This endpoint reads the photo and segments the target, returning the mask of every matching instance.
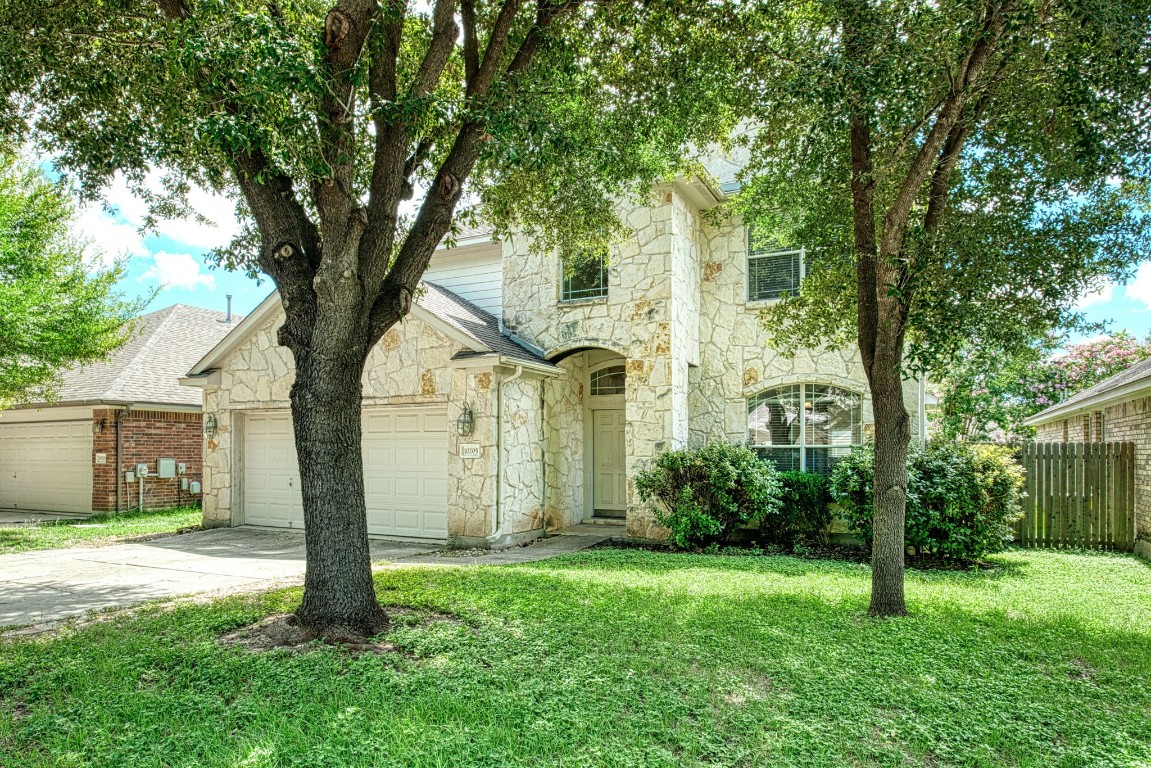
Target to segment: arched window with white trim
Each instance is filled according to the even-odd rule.
[[[763,458],[773,461],[779,470],[803,470],[826,475],[839,459],[849,454],[852,448],[862,444],[862,398],[859,393],[829,385],[809,383],[802,383],[775,387],[748,398],[748,442]]]

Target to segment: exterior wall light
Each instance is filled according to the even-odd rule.
[[[216,417],[212,414],[208,414],[204,420],[203,427],[203,431],[206,438],[212,439],[216,436],[218,427]]]
[[[461,436],[469,436],[473,433],[474,427],[474,415],[470,407],[465,403],[461,412],[456,421],[457,433]]]
[[[101,418],[93,421],[93,434],[98,434],[102,433],[104,426],[104,420],[105,419]]]

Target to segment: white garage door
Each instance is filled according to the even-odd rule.
[[[447,417],[443,410],[395,408],[369,408],[363,414],[363,452],[369,533],[374,535],[442,539],[447,536]],[[243,496],[243,517],[246,524],[298,528],[303,528],[298,471],[289,413],[248,414],[245,421]]]
[[[92,421],[73,421],[12,423],[0,425],[0,508],[11,509],[83,513],[92,512]]]

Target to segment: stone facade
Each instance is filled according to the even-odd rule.
[[[1151,397],[1136,397],[1095,410],[1071,415],[1066,418],[1049,421],[1036,426],[1036,441],[1043,442],[1129,442],[1135,445],[1135,492],[1136,552],[1151,559]]]
[[[144,480],[143,508],[150,510],[170,508],[197,502],[198,498],[182,488],[182,481],[200,481],[202,477],[202,418],[199,412],[179,412],[136,409],[123,411],[123,417],[117,418],[118,410],[98,409],[93,411],[93,420],[100,424],[100,430],[93,433],[93,454],[103,454],[106,463],[93,463],[93,488],[92,509],[97,512],[117,511],[117,485],[120,484],[119,509],[140,508],[139,492],[140,482],[124,484],[124,471],[133,470],[139,464],[148,464],[151,475]],[[158,458],[170,458],[185,466],[185,474],[172,479],[163,479],[156,476]]]
[[[546,522],[550,529],[582,521],[588,512],[582,486],[586,479],[584,404],[587,369],[579,350],[606,349],[625,357],[628,377],[625,399],[629,534],[641,537],[661,535],[634,492],[631,481],[660,451],[713,440],[744,442],[747,430],[747,398],[770,387],[799,382],[830,384],[865,394],[867,381],[855,348],[805,350],[790,359],[769,349],[761,318],[765,303],[747,302],[747,231],[738,220],[717,228],[705,222],[689,191],[677,183],[655,190],[648,205],[621,212],[633,235],[614,248],[609,266],[607,298],[567,303],[559,300],[561,265],[559,254],[537,252],[526,240],[513,238],[505,244],[504,275],[505,324],[518,335],[544,350],[548,359],[562,358],[563,377],[545,382],[545,419],[548,425]],[[904,392],[914,434],[918,434],[918,381],[908,381]],[[862,414],[866,426],[874,420],[866,396]]]
[[[460,343],[424,322],[412,317],[386,332],[367,360],[362,382],[364,407],[444,405],[449,424],[453,424],[467,403],[474,415],[474,433],[463,438],[453,429],[447,429],[448,508],[453,511],[448,520],[448,536],[464,545],[491,543],[518,534],[542,531],[543,460],[539,440],[541,429],[538,411],[538,375],[529,373],[503,387],[503,381],[515,372],[506,366],[487,364],[461,366],[452,361]],[[242,458],[240,449],[243,415],[248,412],[281,411],[290,408],[289,395],[295,371],[289,350],[275,345],[276,330],[284,319],[279,309],[220,363],[217,380],[204,386],[204,414],[216,418],[216,434],[204,442],[204,520],[207,527],[242,523]],[[460,442],[480,445],[480,458],[460,458]],[[497,490],[497,463],[502,467],[505,487]],[[503,398],[504,419],[495,418]]]
[[[625,489],[622,495],[628,534],[641,538],[664,535],[634,492],[634,478],[661,451],[717,440],[746,441],[748,397],[771,387],[795,383],[828,384],[866,394],[866,380],[855,348],[806,350],[789,359],[770,350],[760,314],[765,304],[747,302],[747,242],[745,229],[737,220],[715,227],[700,214],[716,201],[703,186],[679,182],[654,189],[649,202],[620,211],[632,234],[612,249],[606,297],[562,302],[560,255],[535,249],[527,239],[511,236],[502,243],[502,322],[507,331],[543,352],[540,366],[520,366],[494,355],[459,355],[461,341],[430,323],[411,319],[387,332],[369,359],[363,381],[365,406],[442,404],[451,425],[467,404],[474,416],[474,433],[464,439],[448,428],[448,539],[462,546],[498,546],[582,521],[592,514],[592,408],[589,377],[599,367],[620,364],[626,369],[626,389],[612,400],[623,412],[623,472],[612,475]],[[206,445],[204,516],[207,524],[233,524],[242,520],[236,509],[240,468],[235,432],[243,411],[287,408],[293,369],[288,351],[275,346],[275,330],[281,321],[278,310],[227,356],[205,394],[205,413],[216,417],[219,431]],[[917,435],[918,382],[907,382],[906,403]],[[479,445],[479,458],[463,458],[462,444]],[[870,405],[864,396],[864,425],[872,421]]]

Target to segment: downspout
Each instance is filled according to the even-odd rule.
[[[547,471],[548,464],[547,443],[546,402],[545,388],[546,380],[541,378],[539,382],[540,392],[540,407],[539,411],[540,425],[540,436],[541,458],[540,472],[541,528],[545,535],[547,531],[547,521],[546,517],[548,484]]]
[[[505,385],[520,378],[523,372],[523,365],[517,365],[515,372],[510,378],[502,379],[497,386],[496,397],[496,472],[497,476],[495,488],[496,495],[494,528],[491,538],[495,539],[502,527],[502,519],[503,485],[504,481],[502,472],[503,430],[503,390]]]
[[[122,422],[124,417],[131,408],[131,404],[118,410],[116,416],[116,473],[117,477],[116,486],[116,512],[122,511],[122,506],[123,486],[126,485],[126,481],[122,464]]]

